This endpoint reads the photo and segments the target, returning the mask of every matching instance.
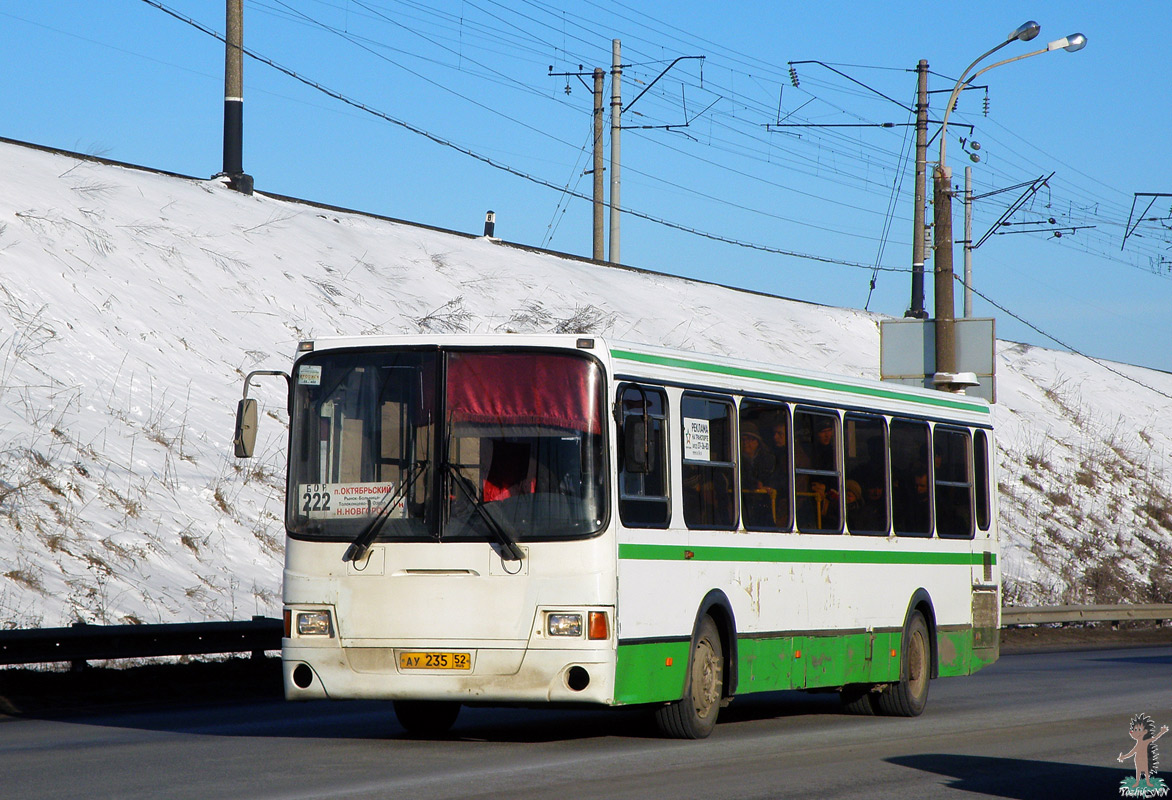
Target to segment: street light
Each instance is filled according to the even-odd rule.
[[[936,365],[935,386],[948,390],[955,382],[956,364],[955,359],[953,273],[953,258],[951,169],[946,165],[947,125],[949,116],[959,93],[965,85],[995,67],[1058,49],[1074,52],[1086,46],[1086,37],[1081,34],[1074,34],[1049,43],[1046,48],[996,62],[979,70],[970,77],[969,72],[990,55],[1014,41],[1030,41],[1040,33],[1040,24],[1031,20],[1018,27],[1003,41],[974,60],[961,75],[949,97],[941,124],[939,162],[934,174],[934,211],[935,241],[934,264]]]

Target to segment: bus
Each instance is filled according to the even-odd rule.
[[[980,398],[582,335],[498,335],[334,337],[300,342],[292,368],[288,380],[289,425],[282,659],[287,699],[389,699],[403,728],[415,734],[440,735],[454,723],[463,704],[647,706],[666,737],[708,737],[722,708],[738,695],[794,689],[838,691],[847,712],[917,717],[926,707],[930,679],[970,674],[997,659],[1000,585],[991,406]],[[249,375],[237,415],[236,455],[249,456],[255,445],[256,400],[248,397]]]

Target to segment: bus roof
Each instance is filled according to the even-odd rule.
[[[606,363],[613,375],[751,394],[780,395],[793,400],[844,404],[844,395],[853,398],[844,405],[886,410],[916,410],[922,414],[954,416],[958,413],[974,415],[983,424],[990,423],[991,406],[981,398],[864,378],[845,376],[788,366],[579,334],[460,333],[376,336],[325,337],[300,343],[297,355],[328,349],[376,348],[397,346],[482,347],[538,347],[579,350],[592,353]]]

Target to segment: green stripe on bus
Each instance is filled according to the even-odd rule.
[[[840,687],[849,684],[872,684],[895,682],[900,678],[902,635],[899,631],[813,636],[737,637],[737,695],[792,689]],[[682,697],[690,643],[682,642],[620,643],[618,647],[615,698],[617,705],[672,701]],[[939,677],[969,675],[997,659],[997,647],[986,649],[974,647],[974,630],[938,632],[936,643]]]
[[[942,393],[938,396],[915,395],[885,388],[859,386],[823,379],[794,376],[728,365],[716,364],[688,359],[613,349],[610,354],[617,359],[747,378],[797,386],[849,393],[871,397],[904,401],[972,412],[990,414],[992,409],[987,405],[970,403]]]
[[[629,560],[737,562],[792,563],[967,565],[983,565],[987,554],[983,552],[944,552],[924,551],[902,552],[871,550],[850,550],[744,547],[690,546],[628,543],[619,545],[619,558]],[[992,554],[992,563],[997,563],[997,556]]]

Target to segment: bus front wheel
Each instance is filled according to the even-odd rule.
[[[434,737],[443,735],[452,727],[460,711],[461,703],[452,701],[432,701],[396,700],[393,704],[396,716],[401,726],[411,735],[423,737]]]
[[[656,724],[662,733],[672,738],[693,739],[707,738],[714,728],[722,700],[724,660],[721,638],[716,625],[710,616],[704,616],[693,640],[683,698],[659,707],[655,713]]]
[[[921,612],[913,611],[908,619],[903,640],[903,650],[901,668],[901,679],[873,697],[877,711],[883,715],[911,717],[919,716],[926,706],[931,674],[931,646],[928,626]]]

